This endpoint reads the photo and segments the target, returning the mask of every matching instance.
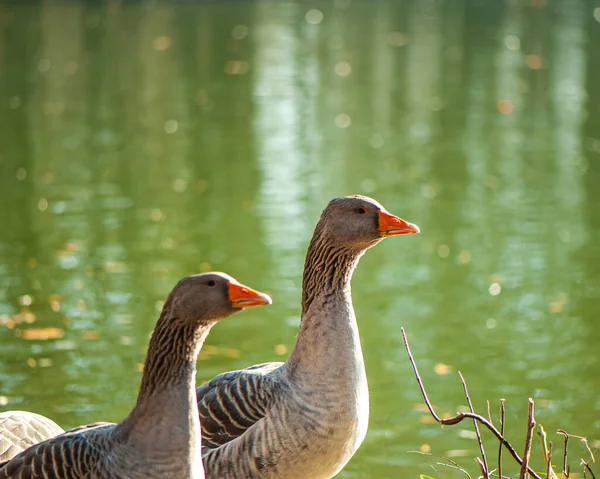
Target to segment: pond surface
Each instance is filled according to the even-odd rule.
[[[437,463],[438,459],[408,451],[427,451],[452,458],[476,478],[478,447],[470,424],[442,428],[430,422],[403,346],[400,327],[405,328],[432,401],[441,415],[466,408],[457,370],[464,374],[475,409],[485,414],[489,399],[493,417],[501,398],[507,398],[507,435],[521,453],[524,442],[528,396],[536,401],[536,417],[559,447],[558,429],[600,440],[600,5],[595,1],[361,1],[298,2],[248,1],[183,4],[152,2],[64,3],[47,1],[0,9],[0,403],[3,409],[30,409],[52,417],[66,428],[100,420],[119,421],[134,404],[147,342],[165,295],[181,276],[210,269],[225,270],[244,282],[271,293],[275,304],[227,320],[212,331],[198,366],[199,380],[263,361],[282,360],[293,345],[299,319],[301,275],[305,250],[321,210],[335,196],[360,193],[375,197],[394,213],[421,226],[421,235],[388,239],[365,255],[353,279],[353,297],[360,327],[371,392],[371,423],[365,443],[339,478],[467,477]],[[497,452],[493,438],[484,435],[491,464]],[[586,450],[573,443],[573,471]],[[507,459],[504,474],[519,472]],[[534,464],[542,467],[536,438]]]

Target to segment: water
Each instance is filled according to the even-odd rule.
[[[40,2],[0,9],[0,401],[3,409],[29,409],[48,415],[67,428],[98,420],[119,421],[134,404],[147,342],[163,298],[178,279],[186,274],[217,268],[272,294],[275,304],[226,320],[212,332],[199,365],[199,378],[269,360],[282,360],[292,346],[298,324],[302,259],[320,211],[333,196],[355,193],[371,194],[393,212],[422,227],[420,236],[387,239],[363,258],[352,283],[371,391],[371,423],[366,441],[339,478],[465,477],[462,473],[436,465],[438,459],[409,452],[422,450],[451,457],[476,477],[478,448],[469,424],[441,429],[429,421],[402,344],[400,327],[405,326],[429,394],[439,413],[454,413],[466,405],[456,370],[464,372],[476,410],[485,413],[488,399],[494,416],[500,398],[507,398],[507,435],[522,452],[528,396],[536,400],[536,417],[559,448],[558,428],[600,440],[600,327],[600,29],[600,5],[593,1],[425,1],[401,2],[337,0],[333,2],[108,3]],[[495,440],[484,435],[489,463],[495,463]],[[585,448],[572,443],[572,466],[575,471]],[[536,438],[534,461],[542,469]],[[506,460],[505,474],[519,471]]]

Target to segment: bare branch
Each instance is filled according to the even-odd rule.
[[[551,479],[555,478],[555,474],[553,473],[551,461],[552,453],[552,442],[550,442],[548,446],[548,451],[546,455],[545,453],[545,458],[547,462],[546,477],[546,479]]]
[[[564,447],[563,472],[564,477],[565,479],[569,479],[568,453],[568,444],[569,434],[565,431],[561,429],[557,430],[558,435],[559,434],[564,435],[565,438]]]
[[[457,424],[467,418],[474,419],[488,428],[504,446],[515,460],[522,466],[523,461],[512,446],[488,420],[478,414],[470,413],[459,413],[451,418],[441,419],[435,412],[426,392],[410,349],[404,328],[401,329],[406,349],[418,384],[427,406],[433,418],[441,425],[452,425]],[[543,479],[528,466],[526,469],[535,479]]]
[[[534,410],[534,402],[532,398],[528,398],[528,420],[525,447],[522,466],[521,467],[519,479],[526,479],[527,475],[527,470],[531,454],[531,450],[532,442],[533,431],[535,427]]]
[[[435,463],[441,466],[448,467],[458,470],[462,472],[470,479],[472,479],[468,472],[461,468],[459,464],[447,457],[427,452],[419,451],[408,451],[406,452],[424,455],[438,458],[446,461],[451,464],[447,464],[439,462]]]
[[[489,479],[489,476],[487,468],[483,461],[478,457],[476,457],[475,460],[479,466],[480,470],[481,470],[482,476]]]
[[[584,467],[584,476],[585,478],[586,470],[591,474],[592,478],[593,479],[595,479],[595,476],[589,465],[583,458],[581,462]]]
[[[482,458],[482,463],[479,465],[482,467],[482,471],[484,479],[489,479],[488,469],[486,456],[478,425],[476,420],[473,420],[475,430],[478,441],[481,454]],[[469,395],[468,390],[465,379],[460,371],[458,371],[463,387],[466,399],[471,413],[474,413],[474,411],[471,400]],[[490,422],[491,425],[491,419]]]
[[[502,436],[504,436],[505,422],[505,400],[503,397],[500,401],[499,418],[501,430],[500,431]],[[500,479],[502,479],[502,452],[503,450],[502,443],[500,443],[498,453],[498,474]]]
[[[578,439],[585,444],[585,446],[587,450],[590,455],[592,462],[595,462],[595,457],[589,446],[588,440],[586,437],[574,435],[575,434],[569,434],[569,438],[574,437]]]
[[[448,464],[437,462],[436,464],[443,467],[446,467],[457,470],[463,473],[470,479],[471,479],[471,477],[466,470],[457,465],[452,464]]]

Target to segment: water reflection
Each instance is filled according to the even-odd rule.
[[[332,196],[357,192],[374,195],[392,211],[422,226],[420,237],[388,239],[363,258],[353,285],[372,393],[372,420],[367,442],[340,477],[398,477],[430,472],[431,459],[406,453],[427,444],[436,452],[475,448],[474,441],[420,422],[419,396],[402,349],[399,326],[406,326],[433,399],[444,411],[453,412],[464,402],[455,374],[435,374],[438,362],[465,372],[476,407],[505,396],[512,408],[511,426],[517,435],[527,395],[538,398],[538,418],[550,431],[559,427],[598,438],[597,316],[600,311],[600,250],[596,240],[600,231],[600,71],[594,46],[600,43],[600,26],[590,1],[558,2],[356,2],[341,1],[279,4],[271,2],[111,5],[38,3],[24,7],[0,7],[0,277],[1,403],[7,408],[31,408],[70,426],[97,420],[118,420],[130,408],[139,379],[139,369],[161,300],[179,276],[212,268],[225,270],[260,289],[270,290],[276,302],[268,311],[250,312],[215,329],[198,375],[205,379],[223,370],[280,358],[292,345],[299,312],[300,278],[305,248],[321,209]]]

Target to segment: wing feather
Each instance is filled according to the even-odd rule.
[[[95,466],[102,456],[102,444],[95,444],[94,437],[95,429],[100,429],[107,426],[112,427],[110,423],[100,423],[96,425],[84,426],[42,442],[27,449],[9,461],[0,465],[0,479],[18,478],[37,479],[69,479],[75,477],[82,477]]]
[[[53,421],[44,416],[29,412],[23,411],[8,411],[0,414],[0,463],[7,461],[26,449],[34,445],[63,433],[65,431]]]
[[[284,363],[265,363],[241,370],[233,371],[221,374],[196,389],[202,432],[203,449],[210,449],[218,447],[240,436],[249,428],[265,416],[272,404],[276,391],[280,386],[277,371]]]

